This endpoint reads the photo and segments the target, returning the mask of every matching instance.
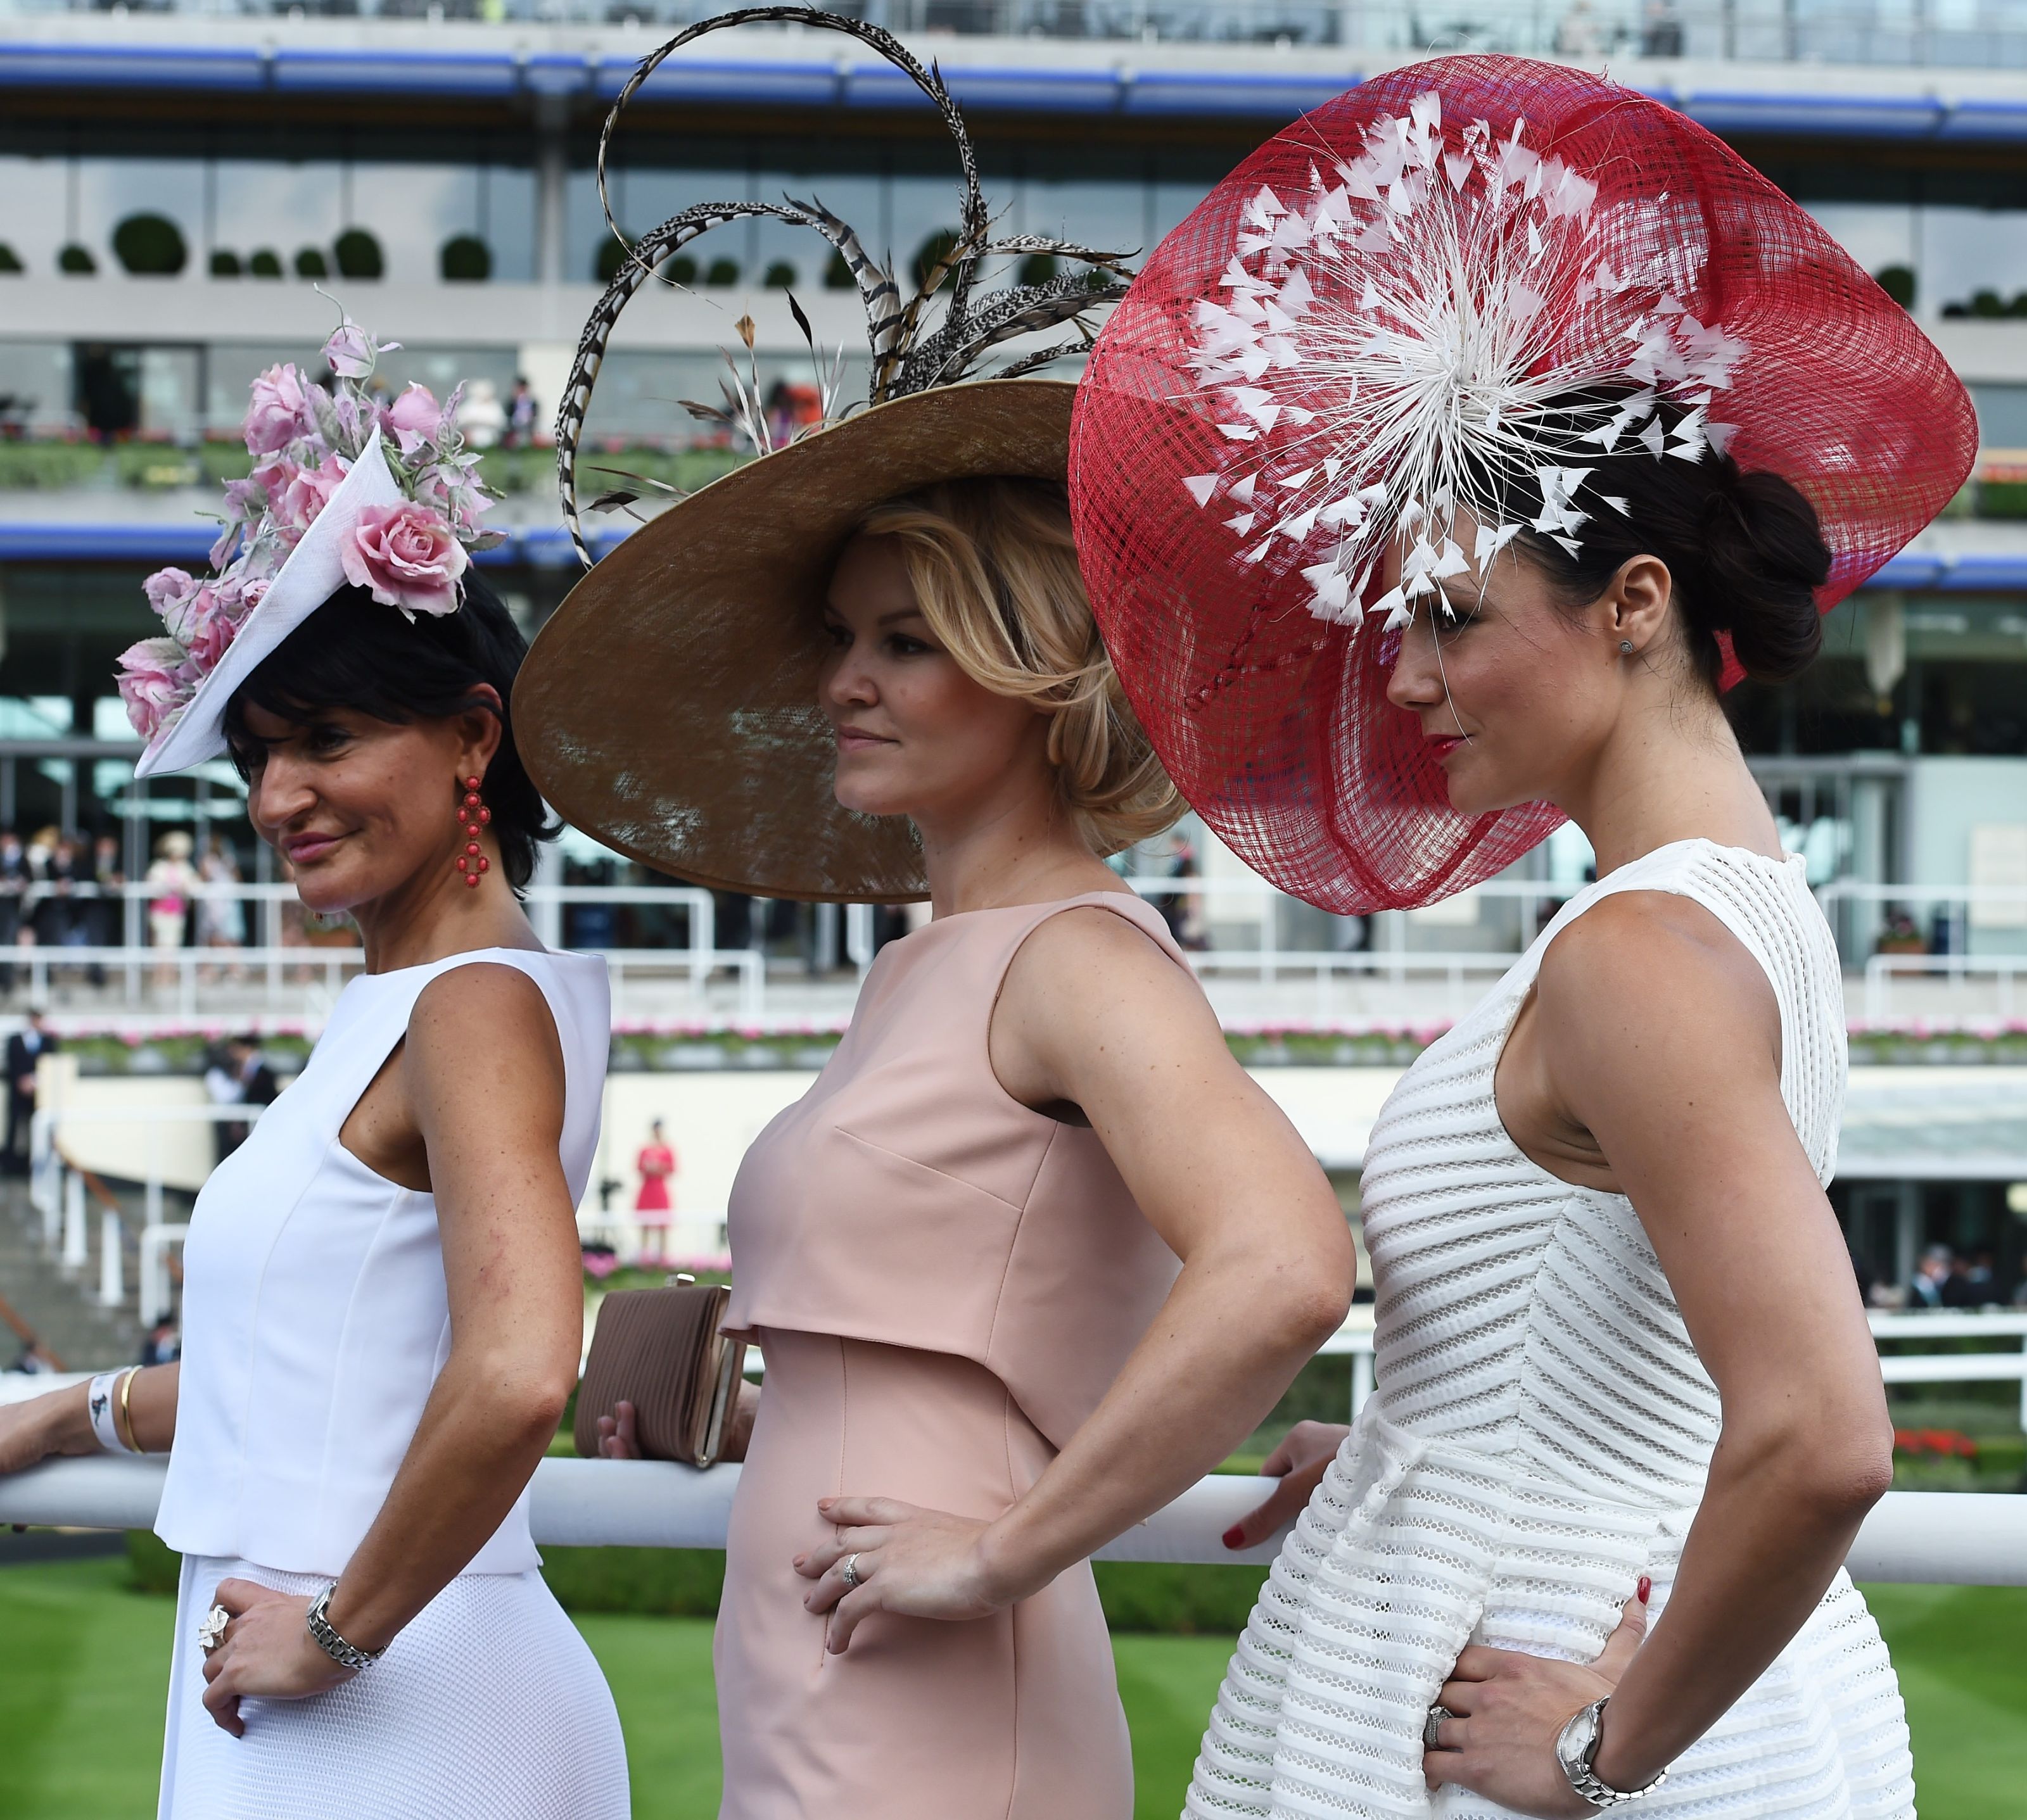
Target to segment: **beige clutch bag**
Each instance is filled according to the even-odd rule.
[[[684,1275],[663,1288],[616,1291],[604,1298],[576,1402],[574,1439],[578,1455],[590,1457],[599,1454],[598,1418],[615,1414],[616,1403],[625,1399],[635,1407],[637,1439],[642,1457],[707,1468],[718,1460],[733,1416],[744,1363],[746,1344],[718,1332],[730,1292],[722,1285],[701,1285]]]

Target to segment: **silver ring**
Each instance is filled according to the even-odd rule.
[[[1445,1720],[1460,1717],[1439,1703],[1429,1708],[1425,1719],[1423,1737],[1425,1749],[1434,1750],[1442,1748],[1438,1734],[1440,1724]]]
[[[223,1640],[224,1632],[231,1621],[231,1616],[222,1604],[213,1603],[198,1628],[197,1638],[201,1654],[207,1658]]]
[[[847,1590],[855,1590],[862,1583],[857,1565],[859,1557],[857,1552],[847,1555],[842,1564],[840,1578]]]

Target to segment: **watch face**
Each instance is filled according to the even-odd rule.
[[[1564,1763],[1587,1767],[1598,1732],[1598,1713],[1595,1706],[1585,1708],[1569,1720],[1558,1741],[1558,1756]]]

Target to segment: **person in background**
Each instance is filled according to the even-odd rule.
[[[159,953],[179,949],[183,945],[191,904],[200,878],[190,860],[194,845],[189,833],[179,829],[166,832],[156,842],[156,857],[146,877],[152,893],[148,904],[150,944]],[[157,969],[157,983],[173,981],[174,971],[166,967]]]
[[[1955,1309],[1977,1309],[1997,1301],[1996,1275],[1992,1254],[1981,1251],[1967,1258],[1959,1255],[1954,1259],[1949,1275],[1941,1286],[1942,1306]]]
[[[238,948],[246,945],[246,919],[243,903],[237,896],[207,895],[198,902],[198,925],[201,945],[211,947]],[[224,892],[239,886],[244,881],[229,842],[215,831],[208,835],[198,867],[201,882]]]
[[[25,1340],[23,1350],[9,1370],[18,1373],[35,1375],[54,1373],[62,1369],[61,1365],[38,1339],[31,1336]]]
[[[124,930],[122,893],[127,882],[117,835],[109,832],[98,834],[94,842],[90,876],[97,893],[91,919],[93,943],[102,947],[121,945]]]
[[[37,1068],[40,1058],[58,1049],[57,1038],[46,1030],[41,1009],[30,1009],[25,1027],[10,1036],[7,1040],[8,1114],[5,1159],[6,1173],[19,1175],[28,1172],[30,1128],[37,1105]]]
[[[1908,1289],[1908,1304],[1911,1308],[1937,1308],[1945,1305],[1944,1291],[1952,1271],[1955,1256],[1948,1246],[1934,1243],[1924,1251]]]
[[[20,934],[23,912],[23,898],[30,882],[23,845],[17,831],[9,828],[0,831],[0,952],[15,945]],[[11,990],[13,971],[11,965],[0,960],[0,991]]]
[[[38,946],[56,947],[82,943],[86,934],[75,893],[78,852],[76,843],[68,835],[58,834],[44,847],[40,845],[31,849],[31,864],[40,889],[30,919]],[[39,855],[39,864],[34,864],[32,857]]]
[[[666,1262],[666,1242],[674,1210],[670,1186],[678,1167],[676,1154],[667,1143],[663,1122],[657,1118],[651,1123],[649,1140],[638,1153],[635,1166],[641,1179],[634,1207],[634,1219],[643,1233],[640,1261],[644,1265]]]
[[[227,1062],[238,1103],[259,1108],[273,1104],[281,1090],[275,1076],[265,1059],[257,1037],[242,1033],[230,1039],[227,1047]],[[231,1148],[244,1141],[252,1126],[250,1122],[229,1125],[225,1129],[235,1133]]]
[[[1660,58],[1680,57],[1685,46],[1684,26],[1671,0],[1649,0],[1643,17],[1641,49],[1642,56]]]
[[[181,1355],[181,1337],[176,1322],[172,1316],[164,1315],[153,1324],[143,1341],[138,1362],[142,1368],[175,1363]]]
[[[516,375],[508,404],[505,446],[514,448],[533,447],[538,407],[526,376]]]

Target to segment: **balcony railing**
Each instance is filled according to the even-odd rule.
[[[1508,967],[1580,882],[1501,877],[1427,911],[1383,913],[1366,919],[1348,949],[1323,945],[1352,929],[1334,920],[1290,941],[1286,916],[1309,913],[1261,878],[1138,875],[1127,882],[1159,905],[1183,899],[1215,941],[1188,956],[1216,997],[1228,984],[1259,998],[1258,1016],[1231,1008],[1239,1022],[1297,1020],[1324,1026],[1376,1015],[1373,993],[1389,991],[1420,1019],[1456,1017]],[[205,884],[186,893],[201,904],[238,904],[251,945],[148,946],[140,938],[153,887],[136,882],[116,886],[31,885],[17,901],[24,931],[54,898],[71,906],[66,938],[0,945],[0,1001],[55,1008],[75,1019],[116,1018],[124,1028],[268,1015],[319,1025],[364,956],[342,932],[295,941],[296,892],[289,883]],[[537,927],[552,944],[603,952],[611,966],[615,1023],[641,1021],[762,1029],[779,1022],[842,1024],[854,996],[850,971],[862,975],[875,953],[870,906],[820,907],[827,960],[773,961],[762,945],[722,946],[712,893],[676,885],[540,885],[526,893]],[[1834,923],[1839,905],[1929,912],[1946,953],[1847,952],[1847,965],[1863,973],[1863,1015],[1885,1026],[1904,1008],[1926,1017],[2016,1019],[2027,1004],[2027,941],[2012,952],[1972,953],[1979,919],[2009,931],[2027,927],[2027,898],[2013,886],[1893,883],[1832,879],[1816,891]],[[629,945],[614,921],[589,938],[574,912],[648,912],[659,926],[680,913],[683,940]],[[116,898],[122,941],[86,943],[89,908]],[[811,978],[840,967],[844,978]]]

